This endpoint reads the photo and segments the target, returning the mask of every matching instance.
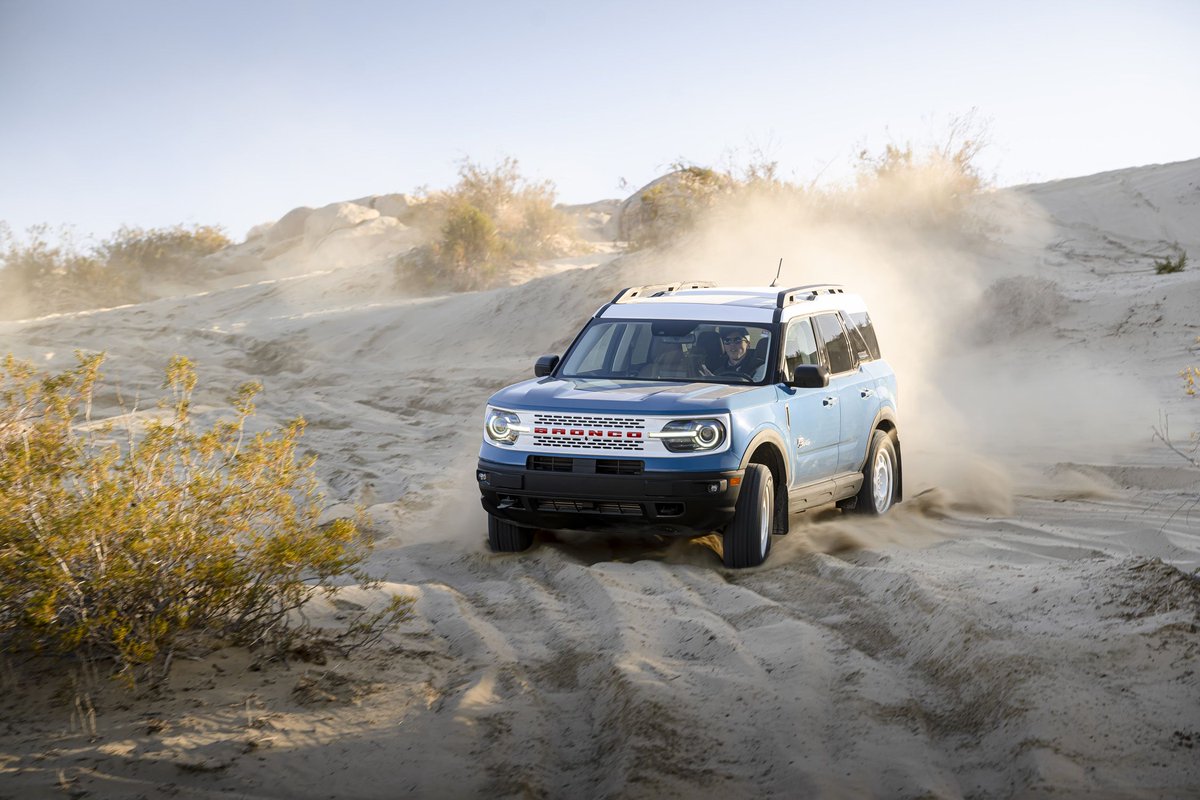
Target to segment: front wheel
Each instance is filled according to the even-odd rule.
[[[519,552],[529,549],[533,542],[533,530],[515,525],[505,520],[489,515],[488,520],[488,533],[489,545],[494,552]]]
[[[734,520],[726,527],[723,537],[723,554],[725,567],[733,568],[755,567],[763,563],[770,549],[774,502],[773,478],[769,468],[760,464],[750,464],[746,469],[736,504]]]
[[[898,462],[895,446],[890,435],[882,430],[875,430],[872,437],[867,460],[863,470],[863,483],[853,506],[855,512],[876,516],[886,513],[893,505],[896,494]]]

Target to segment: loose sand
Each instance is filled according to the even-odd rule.
[[[117,395],[152,397],[169,354],[189,354],[202,370],[201,417],[234,384],[263,379],[262,425],[304,414],[330,503],[368,505],[380,590],[349,590],[309,612],[322,625],[397,591],[416,597],[415,618],[389,637],[389,646],[348,660],[260,664],[256,654],[229,648],[176,666],[167,692],[135,699],[95,678],[9,664],[0,676],[0,796],[187,797],[1179,797],[1200,796],[1200,474],[1150,436],[1165,419],[1178,444],[1200,427],[1200,400],[1184,396],[1178,370],[1200,361],[1200,269],[1158,277],[1151,263],[1176,244],[1200,258],[1200,160],[1008,190],[990,196],[988,234],[966,240],[891,237],[757,217],[755,237],[733,224],[704,231],[667,256],[605,254],[546,265],[520,287],[423,300],[399,296],[385,262],[280,277],[117,309],[0,324],[0,348],[57,369],[75,348],[107,351],[108,387],[98,407],[115,414]],[[785,284],[838,279],[867,297],[900,380],[908,499],[884,520],[866,521],[827,510],[798,518],[762,569],[725,571],[712,542],[540,535],[534,550],[514,557],[489,554],[472,474],[483,404],[493,390],[529,374],[536,355],[560,351],[590,313],[622,286],[662,278],[712,279],[726,284],[765,283],[785,248]]]

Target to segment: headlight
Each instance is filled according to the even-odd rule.
[[[515,442],[521,432],[525,432],[529,429],[521,425],[519,417],[515,413],[489,407],[485,419],[485,433],[487,437],[497,444],[511,445]]]
[[[696,419],[692,420],[677,420],[667,423],[660,432],[647,434],[651,438],[659,438],[668,450],[674,452],[693,452],[713,450],[721,446],[725,440],[726,432],[724,424],[716,419]]]

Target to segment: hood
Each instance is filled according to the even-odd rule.
[[[642,414],[702,413],[729,410],[732,398],[750,391],[761,390],[762,386],[730,385],[695,382],[689,383],[541,378],[516,384],[497,392],[488,404],[519,410],[551,410],[596,413],[600,412]]]

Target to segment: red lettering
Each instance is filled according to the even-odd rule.
[[[571,436],[577,436],[581,437],[585,435],[585,431],[582,429],[573,429],[569,431]]]
[[[623,434],[622,431],[617,431],[608,431],[607,434],[608,437],[617,438],[622,438]]]
[[[640,439],[642,436],[642,432],[638,431],[627,431],[626,434],[626,438],[635,439]]]
[[[548,429],[543,427],[539,428],[540,427],[535,427],[533,432],[536,434],[548,434]]]
[[[567,431],[564,429],[559,428],[551,429],[551,435],[566,435]]]
[[[587,434],[589,438],[590,437],[603,437],[604,433],[602,430],[588,430]]]

